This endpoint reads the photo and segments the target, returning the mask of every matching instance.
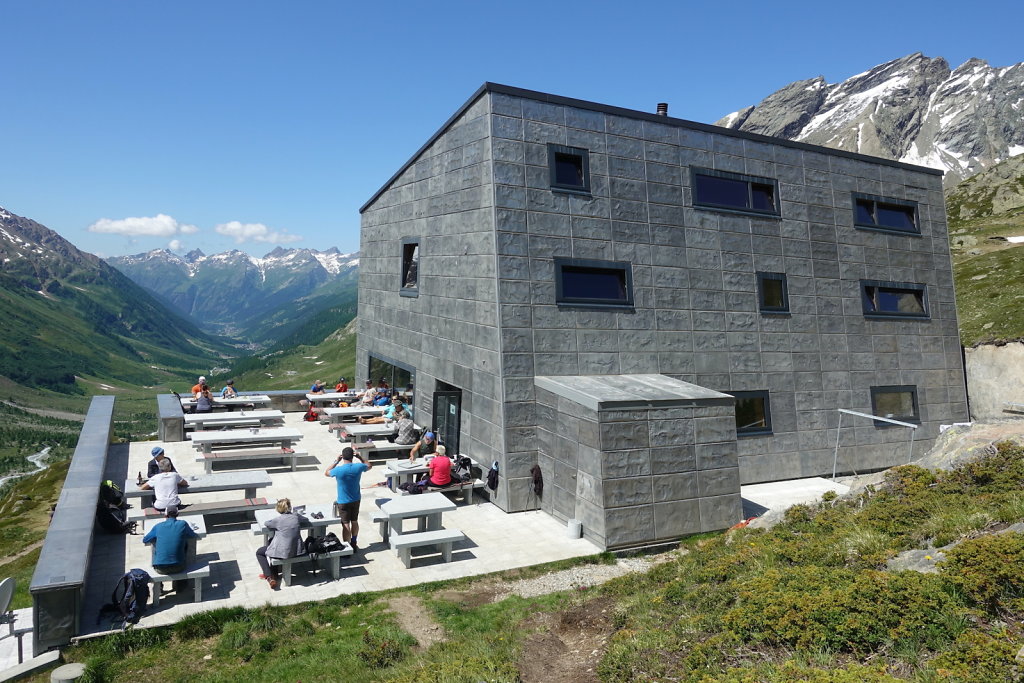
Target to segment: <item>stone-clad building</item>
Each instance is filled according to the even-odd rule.
[[[361,378],[386,376],[393,386],[415,385],[416,422],[434,426],[451,447],[500,468],[500,486],[491,499],[508,512],[540,507],[559,518],[581,518],[585,535],[608,547],[636,545],[730,525],[739,519],[739,484],[831,473],[840,408],[921,425],[913,439],[918,454],[936,438],[939,424],[967,419],[967,411],[940,171],[635,111],[487,83],[362,207],[357,366]],[[846,416],[839,439],[839,470],[866,471],[906,461],[908,428]],[[546,482],[542,496],[533,495],[530,470],[538,464]]]

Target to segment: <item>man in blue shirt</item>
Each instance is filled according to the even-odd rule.
[[[186,553],[185,555],[186,542],[197,537],[188,522],[177,519],[178,511],[177,506],[169,505],[165,512],[167,519],[153,527],[143,538],[143,544],[155,543],[155,548],[153,554],[153,567],[156,572],[166,575],[181,573],[185,570]],[[174,589],[179,589],[177,580]]]
[[[360,482],[362,473],[371,469],[370,465],[350,447],[346,447],[333,465],[325,470],[324,475],[328,477],[334,477],[337,481],[337,501],[336,510],[343,527],[343,541],[351,545],[354,552],[358,551],[357,538],[359,529],[358,518],[361,497]],[[352,462],[355,458],[360,462]]]

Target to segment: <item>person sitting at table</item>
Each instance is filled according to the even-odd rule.
[[[343,393],[348,392],[349,388],[345,377],[341,377],[336,385],[335,384],[334,391],[337,393]]]
[[[195,395],[196,402],[195,409],[195,413],[210,413],[213,409],[213,396],[207,384],[203,383],[199,391]]]
[[[221,398],[234,398],[238,396],[238,393],[234,387],[234,383],[233,379],[229,379],[226,384],[222,389],[220,393]]]
[[[207,380],[205,376],[199,376],[196,384],[192,387],[191,392],[194,397],[201,389],[202,385],[206,383]]]
[[[177,472],[169,457],[165,453],[162,447],[156,446],[151,451],[152,457],[147,466],[147,480],[151,479],[155,476],[160,473],[160,464],[165,460],[171,463],[170,468],[170,472]]]
[[[166,508],[166,520],[156,525],[146,534],[142,540],[144,544],[155,544],[153,555],[153,568],[157,573],[165,575],[177,574],[185,571],[186,549],[186,541],[198,537],[189,523],[178,519],[178,509],[176,505],[171,505]],[[183,587],[187,580],[173,582],[176,591]]]
[[[394,443],[401,445],[412,445],[417,441],[416,434],[416,427],[410,415],[406,412],[401,412],[398,417],[396,426],[397,434],[395,438]]]
[[[271,589],[277,589],[280,576],[279,568],[271,566],[268,558],[288,559],[305,553],[304,543],[300,535],[300,521],[297,515],[293,513],[290,499],[282,498],[277,501],[276,508],[278,516],[264,523],[264,527],[275,531],[273,538],[265,545],[256,550],[256,557],[262,571],[259,578],[267,580]]]
[[[446,447],[442,445],[438,445],[434,456],[427,464],[429,474],[426,481],[428,488],[441,488],[450,485],[452,482],[451,474],[452,462],[446,455]]]
[[[435,453],[438,447],[434,432],[427,431],[422,438],[413,445],[410,451],[409,460],[414,461],[418,456],[423,457]]]
[[[335,507],[335,513],[340,519],[343,529],[343,541],[350,544],[354,552],[358,552],[357,538],[359,530],[358,516],[361,498],[360,481],[362,473],[371,469],[371,465],[351,447],[346,447],[333,465],[324,471],[324,476],[337,478],[337,495]],[[358,464],[352,461],[358,459]]]
[[[325,393],[325,382],[322,380],[316,380],[310,388],[309,393],[320,394]]]
[[[411,416],[411,411],[408,405],[404,404],[399,396],[395,396],[391,401],[391,403],[380,416],[369,417],[365,416],[358,418],[359,422],[363,424],[381,424],[393,420],[398,421],[398,413],[403,413]]]
[[[373,405],[380,407],[388,406],[391,402],[391,398],[389,390],[382,388],[378,388],[378,392],[373,402]]]
[[[163,511],[171,506],[180,507],[180,501],[178,491],[189,486],[188,482],[179,474],[173,470],[173,466],[169,458],[164,458],[159,464],[160,472],[141,485],[140,490],[153,490],[155,495],[153,507],[158,510]]]

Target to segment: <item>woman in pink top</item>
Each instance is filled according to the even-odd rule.
[[[445,446],[438,445],[434,456],[429,462],[427,466],[429,471],[428,486],[438,488],[448,486],[451,482],[451,473],[452,461],[447,457]]]

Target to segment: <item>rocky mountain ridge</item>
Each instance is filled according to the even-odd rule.
[[[1006,67],[993,67],[981,59],[972,59],[952,70],[944,58],[930,58],[918,53],[885,63],[832,85],[821,76],[789,84],[753,106],[746,107],[717,121],[715,125],[903,161],[946,170],[945,185],[948,189],[961,180],[1024,152],[1024,62]]]

